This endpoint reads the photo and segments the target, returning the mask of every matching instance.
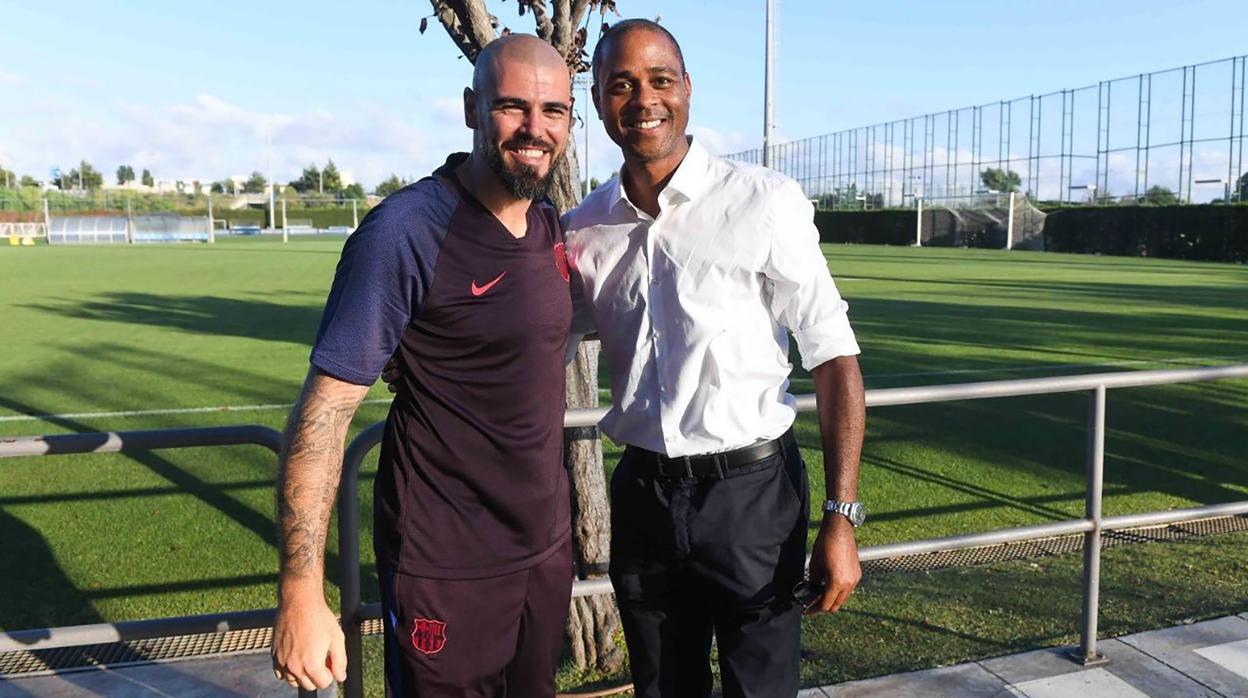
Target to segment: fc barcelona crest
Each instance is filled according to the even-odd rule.
[[[424,619],[415,619],[411,639],[413,647],[419,652],[431,655],[440,652],[446,644],[446,623],[438,620]]]

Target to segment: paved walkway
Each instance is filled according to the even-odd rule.
[[[1240,615],[1132,635],[1098,642],[1098,650],[1110,660],[1108,664],[1086,669],[1065,658],[1063,649],[1046,649],[931,670],[887,676],[803,691],[802,698],[835,698],[893,696],[937,697],[1010,696],[1030,698],[1131,698],[1248,697],[1248,613]]]
[[[958,697],[993,696],[1031,698],[1137,698],[1248,697],[1248,613],[1219,619],[1130,635],[1097,644],[1110,663],[1086,669],[1064,658],[1062,649],[1046,649],[937,669],[881,677],[802,691],[801,698],[896,697]],[[201,698],[228,696],[290,698],[295,692],[273,680],[267,653],[251,654],[111,669],[93,670],[0,682],[0,698],[160,697]]]

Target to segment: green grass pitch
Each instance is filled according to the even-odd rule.
[[[254,423],[279,428],[306,370],[307,355],[342,239],[224,239],[215,245],[0,248],[0,436]],[[1248,268],[1232,265],[999,251],[827,246],[824,251],[851,309],[869,389],[1108,371],[1248,362]],[[273,456],[258,447],[224,447],[139,454],[0,459],[0,629],[17,629],[267,607],[274,605]],[[872,516],[858,538],[865,545],[1074,518],[1082,513],[1085,394],[871,409],[860,490]],[[1079,560],[1071,556],[932,573],[868,578],[844,613],[807,622],[803,682],[812,685],[1073,641],[1079,614]],[[1109,391],[1105,510],[1110,515],[1248,498],[1248,380]],[[1105,556],[1102,629],[1110,634],[1248,607],[1248,543],[1241,534],[1191,543],[1109,550]],[[804,417],[797,425],[816,495],[822,492],[816,424]],[[355,431],[385,417],[385,387],[374,387],[354,426]],[[371,505],[371,465],[362,480],[365,510]],[[809,376],[794,375],[795,391],[810,391]],[[370,559],[364,593],[375,600]],[[565,686],[593,678],[562,673]],[[370,642],[370,677],[379,654]],[[235,411],[184,411],[225,406]]]

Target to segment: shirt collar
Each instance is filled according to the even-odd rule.
[[[709,185],[709,173],[710,155],[700,144],[697,140],[689,136],[689,149],[684,158],[669,181],[665,189],[680,193],[689,200],[696,199]]]
[[[671,192],[691,201],[707,189],[710,183],[709,171],[710,155],[694,137],[688,135],[689,149],[666,186],[663,192]],[[607,199],[609,208],[613,209],[623,201],[636,211],[637,209],[628,198],[622,183],[622,170],[614,179],[609,190]]]

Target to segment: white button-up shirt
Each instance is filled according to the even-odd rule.
[[[789,393],[788,329],[794,334],[806,370],[839,356],[860,353],[842,299],[829,272],[813,221],[813,208],[796,182],[769,169],[713,157],[695,141],[659,197],[660,213],[654,219],[631,203],[618,176],[595,190],[563,219],[568,259],[583,285],[572,289],[578,305],[575,332],[597,328],[611,377],[613,405],[599,426],[613,440],[675,457],[732,449],[781,436],[795,420],[795,400]]]

